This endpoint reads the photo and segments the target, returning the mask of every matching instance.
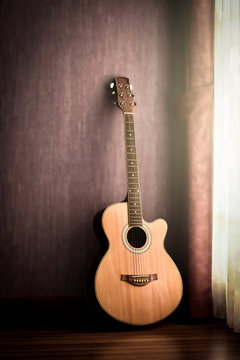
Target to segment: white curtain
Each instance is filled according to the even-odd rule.
[[[215,80],[214,125],[214,172],[213,195],[213,248],[212,283],[214,310],[215,315],[219,317],[226,317],[228,325],[240,333],[240,0],[215,0]]]

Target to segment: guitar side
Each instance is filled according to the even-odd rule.
[[[175,264],[164,248],[164,240],[167,230],[167,225],[164,220],[159,219],[151,223],[143,222],[143,226],[146,231],[147,237],[147,245],[146,250],[141,253],[134,253],[127,248],[127,243],[124,243],[124,231],[127,227],[128,221],[128,214],[127,203],[118,203],[110,206],[104,211],[102,218],[102,225],[109,242],[109,248],[99,264],[95,277],[95,291],[97,299],[102,308],[112,317],[122,322],[137,325],[145,325],[157,322],[166,317],[175,310],[181,300],[183,288],[181,276]],[[156,274],[157,279],[150,280],[138,280],[150,282],[134,284],[120,278],[130,274]]]

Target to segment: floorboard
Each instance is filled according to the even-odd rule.
[[[147,359],[182,360],[194,359],[211,360],[240,360],[240,335],[235,333],[225,325],[223,321],[214,321],[206,324],[161,323],[150,328],[118,329],[111,330],[91,327],[82,328],[78,327],[71,328],[32,327],[13,327],[0,330],[0,358],[13,360],[18,359],[69,359],[117,360],[124,359],[130,360],[133,359],[143,360]]]

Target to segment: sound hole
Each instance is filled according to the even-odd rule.
[[[141,228],[137,227],[131,227],[127,234],[127,239],[130,245],[135,248],[140,248],[144,246],[146,242],[147,239],[145,231]]]

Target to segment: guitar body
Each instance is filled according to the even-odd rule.
[[[157,322],[172,313],[178,305],[182,296],[182,281],[181,276],[175,264],[164,248],[164,240],[167,230],[167,225],[164,220],[159,219],[151,223],[144,222],[140,228],[144,231],[146,238],[143,247],[141,241],[135,251],[128,239],[128,232],[132,227],[128,225],[128,212],[127,203],[118,203],[110,206],[104,211],[102,218],[102,225],[109,242],[109,248],[99,264],[95,277],[95,291],[97,299],[102,308],[112,317],[122,322],[137,325],[145,325]]]

